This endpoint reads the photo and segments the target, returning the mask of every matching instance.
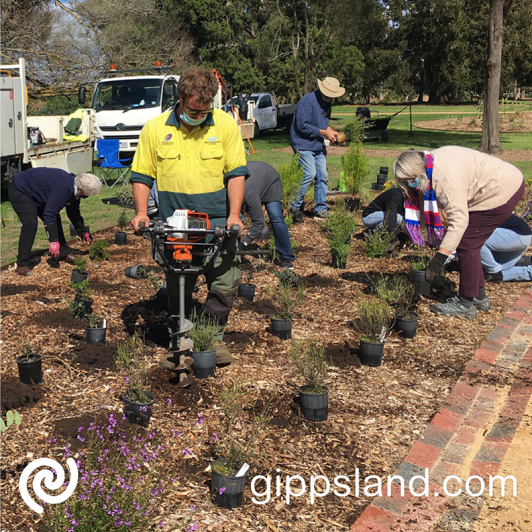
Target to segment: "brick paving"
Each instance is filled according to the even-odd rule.
[[[504,457],[511,444],[532,395],[532,291],[528,290],[513,304],[472,358],[444,405],[436,415],[394,473],[404,479],[405,491],[402,497],[400,479],[396,478],[384,487],[382,497],[375,497],[351,528],[351,532],[467,532],[473,529],[483,504],[483,498],[466,494],[466,479],[473,476],[468,486],[472,494],[478,493],[484,484],[488,487],[489,477],[497,474]],[[408,488],[410,481],[417,475],[412,484],[416,493],[422,494],[426,486],[422,477],[428,469],[428,496],[413,496]],[[462,494],[456,497],[445,496],[444,479],[452,474],[460,478],[448,481],[447,493],[462,489]]]

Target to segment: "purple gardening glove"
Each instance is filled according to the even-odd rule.
[[[49,255],[53,257],[58,258],[60,253],[60,246],[59,242],[50,242],[49,247]]]
[[[92,242],[93,240],[93,235],[88,232],[86,232],[82,234],[81,233],[80,237],[82,241],[88,242]]]

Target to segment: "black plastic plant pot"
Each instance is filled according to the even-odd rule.
[[[303,416],[310,421],[325,421],[328,416],[328,391],[327,387],[323,387],[324,391],[320,393],[310,393],[305,391],[305,386],[299,388],[300,392],[300,403]]]
[[[271,318],[271,331],[273,335],[279,338],[284,340],[292,338],[292,318],[286,319],[277,319]]]
[[[124,413],[129,423],[136,424],[141,426],[147,429],[152,413],[152,406],[155,399],[154,395],[149,392],[145,392],[148,397],[149,397],[150,401],[146,403],[137,403],[127,398],[126,391],[123,395],[123,399],[125,404],[124,409]]]
[[[358,210],[360,206],[360,198],[348,198],[345,200],[347,209],[351,212]]]
[[[114,241],[116,245],[118,245],[122,246],[127,244],[127,233],[123,232],[115,232],[115,239]]]
[[[243,475],[239,477],[232,475],[226,475],[216,471],[216,464],[222,463],[226,462],[223,460],[216,460],[212,466],[212,473],[211,494],[213,494],[215,504],[221,507],[230,509],[240,507],[243,501],[243,497],[248,471]]]
[[[81,298],[80,296],[76,295],[74,299],[75,303],[80,303],[84,306],[85,310],[86,313],[90,313],[92,308],[93,300],[90,299],[86,300]]]
[[[137,279],[144,278],[146,275],[146,270],[144,266],[140,265],[133,265],[135,266],[126,267],[125,271],[125,275],[130,278]]]
[[[75,270],[72,270],[71,279],[74,283],[80,283],[88,278],[88,272],[82,273],[77,269],[73,269]]]
[[[380,167],[379,174],[388,174],[389,168],[387,167]]]
[[[215,372],[216,364],[216,350],[210,351],[190,352],[190,355],[194,362],[193,361],[192,369],[194,374],[197,379],[202,379],[206,378],[210,376],[214,376]]]
[[[240,284],[238,290],[238,296],[241,297],[246,300],[253,302],[255,294],[256,286],[255,284]]]
[[[387,174],[379,174],[377,177],[377,184],[382,185],[383,185],[387,182],[388,176]]]
[[[368,342],[361,339],[360,342],[359,357],[361,364],[372,367],[376,367],[381,366],[382,362],[384,347],[384,343],[378,342]]]
[[[425,275],[425,270],[412,270],[412,279],[415,285],[415,294],[422,295],[430,295],[431,283],[426,280]]]
[[[69,227],[70,229],[70,236],[78,236],[78,233],[74,226],[71,223]],[[91,233],[90,232],[90,226],[86,225],[88,226],[85,226],[85,232]]]
[[[385,185],[377,183],[373,183],[372,185],[372,189],[375,190],[383,190]]]
[[[85,328],[85,340],[87,344],[95,345],[102,344],[106,344],[106,328]]]
[[[32,386],[41,383],[43,379],[42,368],[42,356],[40,355],[33,354],[28,356],[19,356],[16,360],[18,366],[20,381],[27,386]]]
[[[417,313],[412,311],[408,311],[405,315],[401,317],[396,313],[395,318],[394,330],[400,333],[399,336],[402,338],[410,339],[415,337],[417,330],[418,317]]]

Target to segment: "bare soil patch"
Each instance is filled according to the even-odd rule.
[[[166,352],[165,311],[155,297],[157,289],[149,279],[134,280],[124,277],[124,267],[139,264],[148,265],[160,280],[163,275],[151,258],[148,241],[130,234],[126,248],[112,247],[112,260],[95,265],[89,261],[89,282],[92,287],[95,311],[109,322],[106,346],[87,346],[83,340],[83,325],[70,318],[65,309],[74,296],[69,286],[71,267],[64,264],[56,271],[42,261],[26,279],[11,271],[2,272],[2,412],[15,407],[23,417],[22,424],[2,436],[2,530],[22,532],[37,531],[39,517],[24,505],[18,491],[19,472],[28,461],[41,457],[62,459],[64,445],[81,425],[105,412],[121,413],[125,382],[112,363],[113,351],[133,330],[145,335],[150,364],[150,387],[156,398],[150,426],[162,436],[167,447],[164,457],[167,472],[178,478],[159,511],[166,523],[162,530],[174,530],[183,515],[189,515],[191,503],[197,508],[192,517],[201,530],[343,531],[349,528],[370,500],[366,496],[341,498],[330,495],[310,504],[308,493],[287,505],[273,493],[271,501],[263,506],[253,505],[248,481],[242,507],[231,512],[214,507],[209,499],[210,462],[217,456],[212,434],[219,430],[221,417],[219,398],[220,387],[241,378],[263,404],[269,401],[272,424],[258,445],[258,456],[252,463],[250,475],[302,475],[308,484],[311,475],[325,475],[332,481],[338,475],[346,475],[353,481],[357,467],[362,478],[370,474],[382,476],[392,473],[445,400],[475,350],[514,301],[531,283],[511,283],[487,286],[493,309],[473,322],[434,316],[428,308],[433,298],[445,299],[444,291],[418,301],[420,320],[417,337],[406,341],[392,334],[386,344],[383,366],[377,368],[361,367],[357,356],[358,334],[352,329],[356,301],[367,294],[370,276],[410,271],[410,264],[404,257],[392,260],[364,258],[361,240],[353,239],[353,254],[344,271],[331,268],[329,252],[318,220],[307,217],[304,224],[291,227],[292,239],[301,243],[295,270],[307,286],[306,304],[294,320],[294,337],[317,336],[326,344],[331,360],[326,383],[330,390],[329,420],[318,424],[303,419],[296,398],[300,382],[289,356],[289,343],[273,337],[268,331],[272,306],[266,291],[274,282],[278,267],[268,263],[252,280],[257,286],[255,303],[237,299],[227,330],[226,341],[234,357],[233,365],[217,370],[216,378],[198,381],[185,390],[173,386],[170,373],[158,367],[159,357]],[[30,342],[43,357],[44,383],[34,389],[19,385],[15,359],[22,341]],[[457,283],[458,273],[448,273],[447,289]],[[204,302],[206,287],[202,284],[195,297]],[[114,229],[98,236],[112,241]],[[196,425],[200,413],[206,422]],[[184,447],[192,454],[183,456]]]

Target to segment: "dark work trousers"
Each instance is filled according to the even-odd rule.
[[[485,287],[485,280],[481,261],[480,250],[496,228],[508,218],[524,194],[525,186],[524,182],[507,203],[494,209],[483,211],[469,212],[469,224],[457,249],[457,255],[459,259],[460,284],[459,293],[462,297],[469,298],[478,297],[480,288]]]
[[[22,223],[18,249],[17,265],[21,267],[30,267],[30,255],[38,227],[38,218],[43,219],[45,205],[37,205],[31,197],[25,194],[18,189],[13,181],[11,181],[8,188],[8,194],[13,209]],[[69,254],[71,250],[67,245],[62,226],[60,214],[58,214],[56,220],[58,227],[58,232],[60,247],[60,258],[63,258]]]

